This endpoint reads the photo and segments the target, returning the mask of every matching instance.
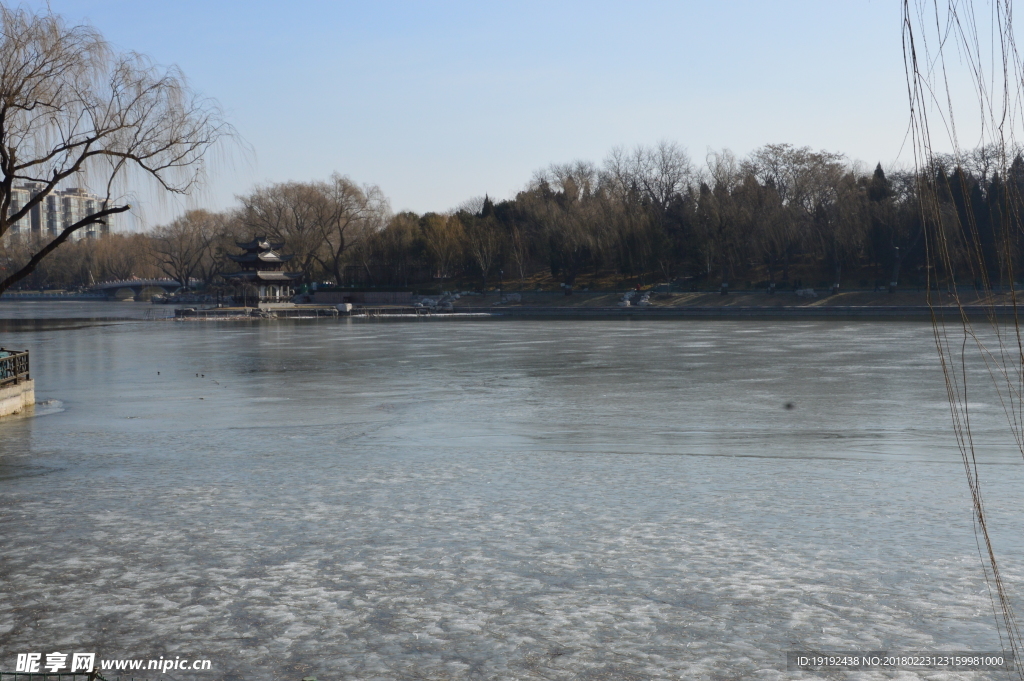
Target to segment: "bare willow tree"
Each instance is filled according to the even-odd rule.
[[[348,178],[334,173],[328,181],[312,184],[313,195],[309,197],[313,204],[314,219],[322,240],[317,259],[324,271],[333,274],[335,283],[340,285],[344,278],[344,269],[348,260],[348,251],[366,237],[383,229],[389,216],[390,210],[388,201],[380,188],[375,185],[358,186]]]
[[[423,231],[426,249],[432,263],[436,278],[443,280],[453,276],[456,264],[463,253],[463,245],[465,238],[465,229],[461,220],[454,214],[447,215],[428,213],[423,218]]]
[[[131,208],[124,200],[127,186],[147,182],[171,193],[188,193],[204,176],[203,154],[232,130],[222,118],[217,104],[196,94],[176,68],[160,69],[139,53],[115,53],[97,30],[89,26],[68,26],[59,15],[0,5],[0,239],[57,189],[71,182],[104,195],[96,212],[62,228],[51,240],[43,242],[15,271],[0,282],[0,293],[30,274],[37,265],[78,230]],[[16,186],[34,184],[27,202],[14,208],[13,200]]]
[[[903,46],[911,115],[910,130],[918,183],[935,190],[919,192],[918,217],[923,227],[935,343],[944,374],[955,441],[961,457],[973,505],[977,545],[995,611],[1001,642],[1018,660],[1024,652],[1024,639],[1009,588],[1004,579],[982,493],[983,463],[993,448],[991,436],[980,440],[972,430],[972,413],[982,401],[999,405],[1006,417],[1007,433],[1020,455],[1024,457],[1024,339],[1020,316],[1019,285],[1013,268],[1015,244],[1022,238],[1024,195],[1021,182],[1012,181],[994,195],[1001,197],[994,233],[984,234],[979,218],[980,203],[964,169],[976,166],[1003,179],[1018,176],[1019,137],[1024,128],[1024,67],[1015,42],[1012,0],[976,4],[973,0],[903,0]],[[984,320],[971,316],[965,306],[967,295],[989,308]],[[996,301],[1001,299],[1012,314],[1013,326],[1003,325],[996,314]],[[985,150],[979,157],[961,144],[965,126],[974,146],[979,138]],[[960,197],[954,210],[943,210],[942,196]],[[1024,680],[1024,669],[1018,664],[1012,669],[1015,676]],[[951,300],[956,306],[949,312],[944,300]],[[941,153],[942,147],[953,149],[948,157]],[[947,159],[956,167],[947,172]]]

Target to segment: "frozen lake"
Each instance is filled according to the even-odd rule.
[[[233,323],[83,320],[146,314],[151,306],[96,303],[88,314],[32,313],[30,303],[7,303],[0,317],[78,316],[83,322],[7,325],[2,345],[31,350],[37,400],[55,400],[33,417],[0,422],[0,670],[13,670],[16,652],[96,652],[100,658],[209,657],[213,671],[140,675],[184,679],[551,679],[783,679],[823,677],[784,671],[788,650],[999,650],[1000,643],[974,536],[969,500],[929,325],[903,323],[487,320],[381,322],[338,320]],[[974,410],[984,491],[1007,583],[1018,592],[1024,575],[1021,534],[1024,466],[1004,436],[1002,410],[981,400]],[[1005,678],[981,673],[838,673],[835,678]]]

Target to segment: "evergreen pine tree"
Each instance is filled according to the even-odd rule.
[[[868,185],[868,196],[871,201],[876,202],[880,202],[890,197],[892,193],[890,184],[885,175],[880,163],[878,163],[870,181]]]

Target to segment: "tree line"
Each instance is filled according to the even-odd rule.
[[[382,189],[337,174],[324,181],[279,183],[256,187],[228,212],[193,210],[144,234],[119,234],[62,245],[23,282],[25,288],[82,287],[107,279],[166,276],[188,285],[218,286],[218,274],[236,269],[228,256],[239,252],[235,243],[258,235],[285,242],[285,252],[295,254],[289,269],[302,271],[306,280],[349,286],[423,287],[431,285],[491,288],[500,276],[507,287],[545,281],[568,288],[602,280],[630,286],[666,282],[697,289],[800,286],[859,287],[900,282],[918,286],[926,280],[926,235],[936,228],[946,235],[945,247],[960,252],[958,280],[984,288],[1009,283],[1021,264],[1019,198],[1024,188],[1024,161],[1018,153],[1008,165],[996,150],[981,148],[963,158],[939,157],[925,173],[877,168],[865,173],[841,154],[784,144],[769,144],[740,159],[727,150],[709,153],[704,163],[697,166],[678,144],[669,143],[613,150],[600,165],[584,161],[553,165],[538,172],[514,198],[497,202],[485,196],[443,213],[392,213]],[[0,267],[11,271],[40,247],[26,239],[4,239],[0,244]]]

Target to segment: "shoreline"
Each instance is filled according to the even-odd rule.
[[[204,309],[200,307],[156,310],[149,303],[115,304],[64,300],[55,306],[53,301],[6,300],[14,314],[7,316],[0,308],[0,330],[12,331],[58,323],[79,324],[185,320],[232,321],[293,318],[413,319],[601,319],[792,320],[828,319],[846,321],[927,321],[958,322],[964,317],[972,321],[992,320],[1008,324],[1024,313],[1024,300],[1015,305],[1011,295],[999,294],[985,297],[961,293],[958,301],[948,294],[932,296],[931,307],[924,291],[888,293],[856,291],[817,298],[799,297],[790,293],[770,296],[762,292],[737,292],[724,296],[713,293],[661,294],[653,295],[648,305],[619,305],[622,293],[586,293],[568,296],[537,292],[516,294],[515,302],[499,301],[497,293],[464,295],[451,306],[433,309],[403,305],[359,305],[350,313],[325,305],[299,305],[279,310],[256,310],[237,308]],[[111,315],[115,305],[118,312],[128,314]]]
[[[649,306],[642,307],[554,306],[474,306],[462,305],[449,309],[429,310],[404,307],[373,306],[335,315],[324,314],[322,309],[291,308],[286,315],[273,311],[259,315],[245,315],[231,309],[211,310],[209,315],[200,311],[184,311],[172,319],[179,321],[212,321],[308,320],[318,318],[403,321],[416,320],[517,319],[650,319],[747,320],[756,321],[829,319],[843,321],[881,321],[958,322],[965,316],[972,321],[990,320],[1011,323],[1019,315],[1024,316],[1024,310],[1005,305],[992,306],[970,305],[959,308],[955,306],[831,306]]]
[[[1024,312],[1024,299],[1017,301],[1008,293],[980,295],[974,291],[961,293],[957,296],[946,293],[919,291],[848,291],[836,294],[800,296],[792,292],[779,292],[771,296],[765,292],[737,291],[724,296],[717,292],[657,293],[651,295],[648,305],[621,305],[621,293],[586,293],[567,296],[535,292],[518,295],[516,304],[501,300],[497,294],[464,297],[454,303],[454,313],[488,313],[502,317],[633,318],[749,319],[753,320],[822,318],[852,320],[932,321],[933,315],[937,320],[956,321],[965,316],[972,320],[990,318],[1011,321]]]
[[[931,321],[933,317],[938,320],[955,321],[961,318],[961,308],[954,306],[929,307],[924,306],[665,306],[631,307],[547,307],[541,306],[455,307],[455,315],[488,313],[492,316],[509,317],[572,318],[652,318],[727,319],[822,319],[913,321]],[[1017,315],[1024,316],[1024,307],[969,305],[962,308],[964,314],[970,319],[995,318],[1011,322]]]

